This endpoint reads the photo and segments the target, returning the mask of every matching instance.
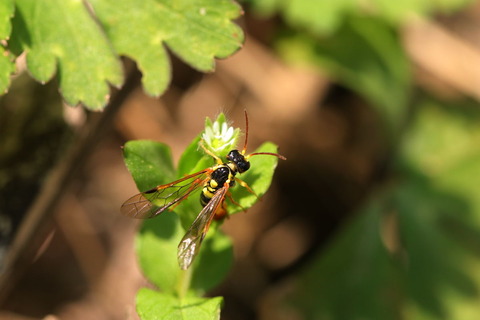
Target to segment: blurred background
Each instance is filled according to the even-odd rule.
[[[121,146],[130,139],[152,139],[171,145],[175,160],[203,127],[205,118],[224,112],[235,127],[244,128],[244,109],[250,114],[249,151],[265,141],[275,142],[288,160],[279,163],[272,186],[261,201],[247,212],[230,216],[221,228],[234,240],[235,264],[225,282],[208,295],[225,297],[221,319],[478,319],[480,315],[480,48],[480,1],[367,2],[356,4],[346,2],[253,0],[241,3],[245,12],[237,22],[247,34],[244,47],[230,58],[218,61],[215,73],[203,75],[172,56],[173,82],[160,98],[147,97],[139,84],[140,73],[129,59],[123,60],[129,79],[121,90],[112,94],[112,102],[103,113],[89,113],[82,108],[64,106],[55,80],[40,86],[24,72],[17,75],[8,94],[0,97],[0,252],[4,271],[0,280],[0,319],[138,319],[135,310],[135,291],[148,284],[137,266],[133,239],[140,223],[119,214],[120,204],[138,191],[122,160]],[[8,256],[16,258],[15,269],[4,262]]]

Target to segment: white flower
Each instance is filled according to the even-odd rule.
[[[213,124],[212,123],[209,118],[207,118],[204,132],[202,135],[202,139],[205,143],[205,147],[210,150],[215,154],[221,156],[227,153],[231,150],[235,148],[240,129],[235,129],[227,124],[224,114],[220,114],[217,118]]]

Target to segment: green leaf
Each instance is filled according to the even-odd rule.
[[[467,224],[480,230],[480,185],[475,177],[480,177],[480,150],[476,150],[476,151],[464,156],[464,158],[459,160],[441,175],[436,180],[439,188],[464,199],[468,202],[470,208],[473,212],[472,216],[467,219],[465,219]],[[469,142],[477,143],[473,140]]]
[[[9,38],[11,31],[11,18],[13,17],[14,13],[14,5],[13,0],[3,0],[1,1],[0,2],[0,40],[6,40]]]
[[[402,231],[409,254],[411,270],[409,282],[411,296],[416,304],[416,308],[408,308],[407,318],[440,319],[475,319],[479,310],[476,298],[480,285],[479,263],[478,259],[480,243],[480,215],[479,186],[475,178],[480,174],[480,148],[477,141],[480,137],[480,114],[477,103],[461,101],[447,103],[425,98],[420,100],[401,149],[401,154],[407,162],[407,168],[422,177],[423,182],[417,178],[397,196],[397,205],[402,211]]]
[[[201,134],[199,134],[185,150],[180,157],[178,167],[177,178],[181,178],[185,175],[197,172],[209,167],[213,164],[212,158],[204,153],[201,149],[199,145],[201,138]]]
[[[376,8],[376,14],[394,23],[398,23],[398,24],[406,22],[413,15],[432,15],[436,13],[450,14],[468,5],[473,0],[444,0],[440,1],[432,0],[425,0],[421,1],[413,0],[396,1],[382,0],[374,0],[374,5]]]
[[[462,318],[451,313],[453,307],[451,301],[469,301],[478,307],[475,298],[478,293],[477,285],[466,267],[472,261],[467,257],[468,245],[459,241],[460,237],[452,235],[456,232],[463,232],[468,229],[457,222],[469,214],[468,204],[462,199],[436,189],[427,177],[410,172],[403,176],[403,182],[392,187],[388,192],[378,195],[347,226],[343,228],[328,247],[322,251],[317,260],[302,274],[300,287],[294,292],[292,300],[305,314],[307,319],[331,318],[336,319],[397,319],[399,314],[407,313],[406,318],[416,319],[422,313],[422,319],[451,319]],[[470,232],[468,239],[474,242],[477,248],[480,244],[480,234],[477,230],[475,234]],[[349,301],[349,308],[345,308],[345,301]]]
[[[468,246],[458,241],[450,228],[469,215],[468,203],[452,194],[441,192],[430,185],[430,181],[423,176],[420,180],[411,176],[410,182],[397,189],[392,203],[398,212],[399,231],[403,246],[405,257],[408,261],[404,271],[404,282],[410,298],[417,306],[431,314],[436,319],[449,319],[454,318],[447,312],[448,301],[454,296],[472,297],[476,295],[477,289],[465,267],[468,260],[466,255]],[[480,245],[480,236],[477,235],[476,243]]]
[[[405,140],[402,149],[402,155],[411,167],[429,177],[439,189],[461,199],[468,204],[470,216],[465,215],[465,210],[460,210],[464,215],[455,214],[457,222],[480,230],[480,199],[478,195],[480,191],[479,185],[474,177],[478,176],[480,172],[480,146],[478,142],[480,138],[480,114],[477,103],[464,101],[451,104],[442,103],[427,98],[422,100],[412,121],[410,129],[405,136]]]
[[[226,0],[204,0],[200,1],[188,0],[175,1],[159,0],[145,0],[141,1],[131,0],[90,0],[97,16],[102,24],[116,51],[121,55],[129,56],[135,60],[143,74],[143,84],[146,91],[152,95],[159,95],[164,91],[170,80],[170,67],[165,45],[181,58],[194,67],[202,71],[212,71],[214,67],[214,58],[225,58],[240,48],[243,42],[243,33],[239,27],[230,21],[241,15],[241,8],[232,1]]]
[[[232,242],[229,237],[222,233],[219,229],[212,226],[203,243],[198,256],[196,260],[193,264],[193,273],[190,288],[195,291],[198,296],[205,293],[219,285],[225,278],[230,270],[233,262],[233,249]]]
[[[189,271],[182,271],[179,267],[177,260],[177,247],[185,232],[180,223],[178,215],[168,211],[155,218],[144,221],[136,240],[137,253],[139,258],[139,262],[143,272],[150,281],[163,291],[180,296],[184,294],[184,290],[193,291],[196,295],[200,295],[214,288],[223,281],[231,266],[233,258],[232,241],[220,231],[212,227],[203,243],[199,254]],[[193,272],[189,283],[190,272]]]
[[[299,285],[290,298],[296,306],[300,308],[307,319],[394,319],[394,303],[389,298],[390,287],[395,279],[394,268],[389,255],[381,239],[380,229],[382,222],[382,203],[374,201],[343,228],[319,257],[303,271]]]
[[[83,1],[71,0],[52,0],[48,1],[26,0],[16,0],[17,9],[13,21],[13,31],[9,46],[17,55],[25,50],[28,69],[34,78],[43,83],[49,81],[58,70],[60,90],[67,103],[71,105],[82,103],[91,109],[97,110],[102,108],[108,100],[109,94],[109,83],[118,87],[123,81],[121,66],[96,22],[92,19]]]
[[[143,272],[148,279],[164,292],[180,295],[184,295],[184,290],[193,291],[196,295],[200,295],[214,288],[223,281],[231,266],[233,258],[232,241],[218,229],[212,227],[202,244],[199,254],[188,271],[182,271],[179,267],[177,260],[177,247],[185,232],[180,223],[178,215],[168,211],[153,219],[145,220],[136,240],[138,257]],[[189,282],[189,272],[193,273]],[[185,284],[189,287],[184,288]]]
[[[199,142],[201,138],[201,134],[199,134],[185,150],[179,160],[177,179],[185,175],[197,172],[214,165],[213,159],[209,156],[205,154],[203,150],[199,146]],[[187,230],[196,217],[200,212],[202,208],[200,204],[199,193],[196,193],[184,200],[180,206],[176,210],[180,216],[184,229]]]
[[[428,271],[429,276],[438,276],[430,281],[440,282],[436,278],[446,279],[445,275],[439,275],[437,270],[446,262],[450,261],[462,267],[460,269],[468,275],[468,284],[475,287],[478,293],[480,286],[480,264],[478,259],[480,243],[480,200],[478,196],[480,189],[476,179],[480,174],[480,147],[477,142],[480,137],[480,114],[477,103],[462,101],[447,104],[428,99],[421,103],[408,133],[402,150],[410,165],[431,179],[431,183],[443,193],[430,202],[436,203],[437,212],[442,213],[442,228],[436,231],[444,235],[448,235],[450,241],[455,241],[456,246],[447,248],[426,230],[419,231],[417,238],[425,241],[433,238],[432,242],[439,245],[436,250],[441,250],[441,256],[435,260],[443,262],[438,266],[434,262],[436,272]],[[442,290],[436,289],[435,293],[440,296],[443,312],[447,314],[449,319],[462,318],[474,319],[479,311],[477,300],[469,295],[457,293],[459,290]],[[429,261],[433,261],[434,249],[431,245],[427,254],[418,253]],[[460,260],[458,256],[459,252],[466,252]],[[412,217],[418,220],[425,216],[424,211],[420,217]],[[422,310],[412,310],[414,316]],[[431,285],[422,281],[421,285]],[[457,287],[467,285],[459,283]],[[456,206],[451,199],[456,199]],[[428,221],[427,226],[433,225]],[[446,202],[449,198],[451,203]],[[411,242],[417,243],[416,239]],[[421,221],[416,223],[426,223]]]
[[[302,34],[284,37],[278,44],[278,49],[285,58],[291,62],[314,65],[321,70],[329,73],[340,82],[354,90],[369,100],[377,109],[387,122],[386,127],[394,134],[402,127],[406,114],[409,101],[411,86],[411,76],[408,60],[404,53],[398,34],[386,24],[380,20],[352,17],[343,24],[336,33],[327,38],[319,39]]]
[[[371,0],[366,3],[360,1],[354,0],[320,1],[302,0],[249,0],[260,13],[266,15],[271,15],[279,11],[291,25],[298,28],[305,28],[311,32],[321,35],[333,33],[342,24],[343,20],[348,18],[351,14],[358,14],[374,16],[387,20],[393,24],[399,24],[404,23],[407,19],[413,15],[426,15],[431,14],[437,11],[447,14],[459,9],[474,1],[472,0],[445,0],[441,1],[433,0],[405,0],[401,1],[381,0]]]
[[[163,291],[168,293],[173,294],[178,292],[181,279],[184,273],[178,266],[177,257],[177,246],[183,236],[184,231],[181,226],[177,215],[168,211],[153,219],[145,220],[139,233],[136,240],[137,254],[139,258],[139,262],[143,272],[148,279]]]
[[[278,163],[278,158],[270,155],[256,155],[249,159],[251,166],[249,170],[243,174],[238,174],[237,177],[246,182],[256,194],[256,196],[248,191],[247,189],[237,184],[237,185],[230,189],[234,200],[240,204],[244,209],[248,209],[256,203],[260,197],[264,195],[270,186],[273,178],[274,172]],[[276,145],[270,142],[265,142],[253,152],[264,152],[277,153],[278,149]],[[243,210],[240,207],[227,201],[227,209],[230,215]]]
[[[172,293],[177,292],[181,276],[181,272],[177,260],[177,246],[184,232],[179,222],[178,216],[168,211],[153,219],[149,219],[144,222],[136,240],[139,259],[141,267],[147,278],[164,291]],[[146,191],[158,185],[171,182],[175,176],[169,147],[161,143],[147,140],[128,141],[124,148],[124,160],[140,191]]]
[[[447,173],[462,162],[471,157],[475,157],[480,151],[480,112],[478,112],[478,103],[459,102],[449,105],[444,102],[440,102],[427,98],[420,100],[409,130],[406,134],[402,150],[403,155],[411,165],[431,177],[437,177]]]
[[[5,50],[4,46],[0,43],[0,95],[7,92],[10,85],[10,76],[14,73],[15,69],[13,58],[9,52]],[[11,19],[14,14],[14,5],[12,0],[2,0],[0,3],[0,40],[6,40],[10,37],[11,29]]]
[[[137,310],[142,320],[207,320],[220,319],[220,308],[223,302],[223,297],[209,298],[187,297],[181,300],[174,296],[167,294],[158,292],[148,289],[141,289],[137,295]]]
[[[43,83],[48,81],[58,72],[60,89],[66,101],[73,106],[81,102],[91,109],[101,109],[109,99],[109,85],[120,86],[123,80],[121,66],[113,50],[118,54],[127,56],[135,60],[143,74],[143,84],[146,91],[153,95],[160,95],[166,88],[170,80],[170,64],[166,48],[167,47],[192,66],[202,71],[212,71],[214,67],[214,59],[227,57],[240,48],[243,42],[243,31],[230,20],[238,17],[242,12],[240,7],[232,1],[226,0],[215,1],[211,0],[196,1],[190,0],[174,1],[147,0],[143,1],[125,0],[120,1],[104,0],[92,0],[87,2],[74,0],[54,0],[48,1],[16,0],[17,9],[13,22],[13,33],[8,45],[9,49],[17,55],[26,52],[28,69],[34,78]],[[3,0],[0,5],[0,39],[8,36],[10,28],[9,20],[13,11],[12,0]],[[6,82],[5,73],[0,75],[0,85]],[[6,64],[6,59],[0,56],[0,65]],[[100,22],[104,30],[96,23]]]
[[[477,298],[480,290],[480,258],[480,196],[480,186],[477,179],[480,175],[480,154],[479,150],[475,153],[464,154],[463,159],[460,159],[434,180],[438,188],[463,202],[463,208],[459,207],[455,210],[450,210],[451,215],[445,217],[444,226],[444,230],[451,238],[455,240],[458,246],[452,249],[456,252],[462,250],[468,253],[468,257],[461,260],[455,259],[449,255],[443,255],[442,259],[450,260],[461,266],[464,271],[468,273],[469,279],[468,284],[475,287],[475,295],[473,296],[454,294],[450,292],[445,292],[443,301],[446,301],[445,309],[447,309],[449,315],[448,319],[475,319],[480,311]],[[476,141],[469,141],[474,144]]]
[[[127,141],[124,148],[124,160],[137,185],[138,189],[143,192],[151,189],[158,185],[169,183],[174,180],[175,173],[172,161],[170,148],[164,144],[158,142],[146,140]]]
[[[8,52],[4,50],[4,49],[0,44],[0,95],[7,92],[8,89],[10,85],[10,77],[15,71],[15,65],[11,56]]]
[[[164,292],[181,295],[184,290],[183,286],[187,284],[189,290],[193,290],[197,295],[202,294],[215,287],[224,279],[230,268],[233,257],[231,240],[218,230],[212,227],[203,243],[199,254],[190,270],[182,271],[179,267],[177,260],[177,246],[185,232],[180,223],[178,215],[168,211],[153,219],[146,220],[143,224],[137,239],[137,252],[142,270],[148,279]],[[189,272],[193,272],[190,286],[188,282]]]
[[[347,11],[355,6],[355,0],[323,1],[318,1],[298,0],[294,1],[286,0],[254,0],[253,2],[259,4],[258,9],[264,14],[271,14],[276,11],[280,11],[287,21],[295,27],[306,28],[310,31],[321,34],[333,32],[341,23]]]

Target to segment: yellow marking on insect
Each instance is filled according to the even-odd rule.
[[[210,184],[210,187],[215,189],[216,187],[217,189],[218,185],[217,181],[216,181],[212,179],[209,184]]]
[[[204,187],[203,194],[208,198],[212,198],[214,194],[213,192],[208,189],[208,187],[206,187],[205,189]]]
[[[236,171],[236,165],[233,163],[229,163],[225,164],[230,168],[231,171]],[[229,179],[231,175],[232,174],[230,174]]]

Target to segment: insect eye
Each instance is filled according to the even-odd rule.
[[[226,157],[228,159],[226,160],[233,161],[234,161],[236,153],[234,152],[237,150],[233,150],[229,152]]]

